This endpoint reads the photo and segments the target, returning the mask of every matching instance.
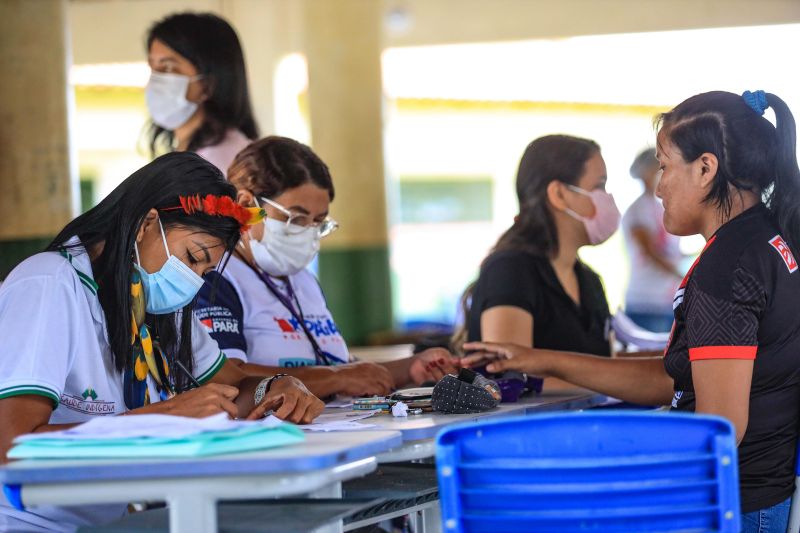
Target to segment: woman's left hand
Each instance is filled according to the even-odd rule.
[[[293,423],[304,424],[312,422],[324,410],[324,403],[309,391],[301,381],[291,376],[284,376],[274,380],[264,400],[250,412],[246,419],[254,420],[264,417],[267,412],[273,410],[276,417]]]
[[[457,374],[460,367],[460,361],[447,350],[443,348],[432,348],[414,355],[409,370],[409,377],[412,382],[417,385],[426,382],[439,380],[448,374]]]

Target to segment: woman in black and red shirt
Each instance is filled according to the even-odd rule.
[[[703,234],[708,244],[683,281],[674,299],[675,324],[664,358],[636,360],[610,359],[578,354],[481,343],[465,344],[465,349],[487,352],[471,356],[473,362],[488,357],[497,359],[487,370],[515,369],[541,376],[552,376],[638,404],[670,404],[674,409],[725,416],[735,424],[738,444],[744,532],[785,532],[794,480],[795,453],[800,415],[800,313],[796,312],[800,291],[800,272],[795,253],[800,242],[800,171],[797,164],[795,121],[787,105],[774,94],[748,91],[742,96],[720,91],[695,95],[660,117],[657,147],[662,176],[656,193],[664,202],[666,230],[675,235]],[[768,107],[775,111],[775,126],[762,116]]]

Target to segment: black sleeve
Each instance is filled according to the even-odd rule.
[[[489,259],[481,271],[479,282],[483,296],[482,302],[479,302],[481,312],[496,306],[511,306],[520,308],[534,315],[538,286],[535,270],[530,257],[523,253],[498,255]]]
[[[730,285],[723,295],[712,286],[706,287],[706,278],[699,276],[690,278],[685,295],[687,334],[690,360],[717,359],[755,359],[758,346],[758,330],[760,317],[766,306],[766,293],[761,282],[745,268],[737,267],[729,275]]]
[[[243,353],[247,353],[247,344],[243,334],[244,316],[242,304],[238,294],[232,284],[218,273],[213,271],[205,275],[205,282],[198,294],[194,309],[196,316],[219,346],[222,351],[231,350],[239,350]]]

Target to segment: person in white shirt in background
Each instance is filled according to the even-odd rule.
[[[235,203],[236,191],[215,167],[194,153],[170,153],[158,158],[130,176],[95,207],[66,225],[46,250],[25,260],[12,271],[0,289],[0,338],[3,346],[0,368],[0,463],[4,462],[15,437],[23,434],[58,430],[102,416],[156,414],[203,417],[226,412],[232,417],[259,419],[271,408],[278,417],[295,422],[311,422],[324,406],[299,380],[288,376],[252,377],[230,362],[191,313],[191,304],[204,281],[201,275],[220,266],[249,224],[259,221],[264,211],[244,209]],[[0,494],[0,531],[73,531],[82,525],[99,524],[123,516],[125,504],[69,507],[40,506],[24,511],[15,509]]]
[[[679,238],[668,233],[664,227],[663,220],[664,207],[654,193],[660,177],[659,165],[654,149],[650,148],[641,152],[635,159],[630,169],[631,177],[642,181],[645,189],[624,214],[622,224],[630,260],[630,278],[625,300],[625,313],[639,326],[650,331],[665,332],[670,330],[673,320],[672,301],[683,276],[679,266],[682,256],[679,245]]]
[[[253,115],[248,88],[243,52],[235,31],[227,21],[211,13],[181,13],[170,15],[154,24],[148,31],[147,42],[148,63],[151,69],[151,75],[146,88],[146,101],[152,122],[147,132],[147,144],[152,157],[168,151],[194,151],[216,166],[225,174],[236,154],[260,134]]]
[[[339,225],[329,217],[329,207],[334,197],[334,187],[328,168],[309,147],[289,138],[272,136],[254,142],[237,156],[228,173],[229,180],[238,190],[238,200],[241,206],[260,206],[266,210],[267,218],[250,229],[249,238],[243,238],[222,274],[211,272],[206,279],[211,282],[200,291],[195,313],[228,356],[249,373],[284,372],[298,377],[319,397],[340,393],[348,395],[386,395],[392,388],[438,380],[448,373],[457,373],[457,362],[446,349],[434,348],[401,360],[380,364],[352,362],[345,342],[338,330],[317,279],[307,268],[317,255],[321,239],[333,232]]]

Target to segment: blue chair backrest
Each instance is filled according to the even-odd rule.
[[[502,531],[598,531],[713,531],[738,532],[740,520],[737,453],[734,428],[727,420],[711,416],[657,412],[605,411],[527,416],[454,426],[441,432],[437,439],[436,457],[444,531],[486,531],[494,533]]]

